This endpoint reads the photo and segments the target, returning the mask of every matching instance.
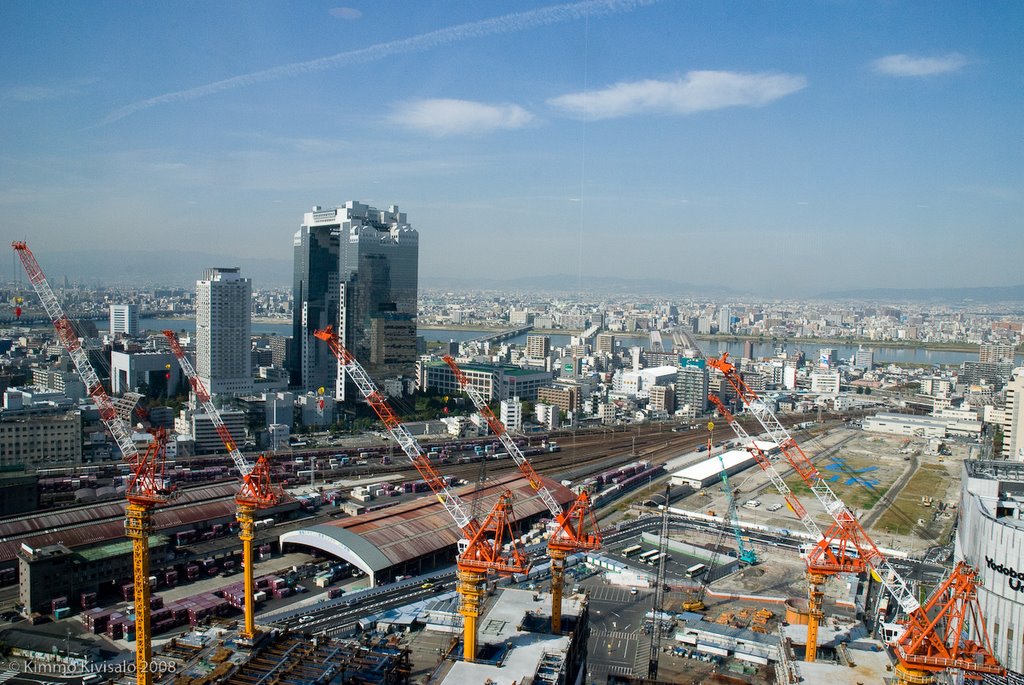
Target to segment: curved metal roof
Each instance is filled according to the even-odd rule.
[[[370,568],[375,571],[432,554],[456,545],[462,535],[447,512],[434,496],[429,493],[423,497],[391,507],[285,534],[281,538],[282,542],[298,542],[303,531],[314,533],[301,542],[341,557],[368,572]],[[478,518],[484,518],[505,489],[513,492],[513,522],[549,514],[545,505],[519,473],[513,473],[490,482],[478,493],[479,501],[475,507]],[[574,493],[556,481],[542,476],[543,481],[560,505],[564,506],[575,499]],[[475,485],[456,489],[456,493],[469,505],[474,498]],[[343,545],[359,558],[359,563],[335,551],[337,545]],[[344,531],[343,535],[333,535],[328,529]]]
[[[371,576],[393,565],[391,561],[376,547],[360,536],[345,529],[333,525],[323,524],[284,533],[279,539],[281,544],[290,543],[305,545],[331,553],[359,568]]]

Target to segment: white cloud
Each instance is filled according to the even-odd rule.
[[[533,121],[533,115],[518,105],[508,104],[499,104],[495,105],[456,99],[426,99],[406,102],[396,105],[391,121],[402,126],[440,137],[454,135],[487,133],[495,130],[520,128]]]
[[[354,20],[362,17],[362,12],[357,9],[349,7],[335,7],[328,11],[330,15],[336,18],[348,20]]]
[[[692,71],[674,80],[648,80],[618,83],[603,89],[569,94],[549,99],[548,104],[564,111],[586,116],[593,119],[610,119],[643,112],[656,112],[672,114],[687,114],[738,106],[760,107],[805,88],[807,84],[806,78],[799,75],[768,73],[745,73],[722,71]]]
[[[966,57],[958,53],[951,53],[944,56],[936,57],[916,57],[904,54],[889,55],[875,60],[872,64],[875,71],[886,75],[902,77],[912,77],[929,76],[957,71],[970,62]]]
[[[417,53],[472,39],[482,39],[488,36],[509,34],[568,21],[575,21],[630,12],[659,0],[585,0],[580,2],[549,6],[451,26],[407,38],[389,41],[312,60],[284,65],[228,78],[185,90],[174,91],[129,104],[108,114],[99,124],[106,125],[155,106],[192,100],[241,87],[343,67],[377,61],[393,55]]]

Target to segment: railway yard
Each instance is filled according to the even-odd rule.
[[[153,636],[154,660],[179,683],[265,683],[268,677],[314,682],[332,668],[378,674],[380,683],[441,683],[442,664],[458,643],[454,558],[442,546],[414,561],[393,559],[368,570],[315,547],[280,542],[295,530],[335,530],[365,518],[386,529],[392,513],[407,525],[425,515],[415,473],[385,446],[364,441],[343,466],[344,444],[313,453],[278,455],[273,464],[297,504],[268,517],[258,532],[257,547],[262,553],[253,570],[261,594],[256,622],[263,632],[254,645],[238,639],[239,602],[228,599],[237,574],[238,544],[225,514],[222,538],[192,520],[164,528],[169,556],[153,580],[157,608],[174,607],[165,628]],[[594,429],[533,438],[522,443],[535,469],[555,484],[591,489],[605,540],[598,554],[571,559],[565,596],[588,598],[587,683],[646,673],[654,635],[664,683],[710,682],[719,673],[731,682],[770,683],[803,654],[796,625],[808,594],[801,555],[810,541],[763,471],[755,466],[730,476],[743,542],[757,554],[757,564],[741,565],[733,558],[721,563],[710,583],[693,569],[708,564],[707,549],[719,546],[729,558],[737,555],[725,491],[719,484],[671,489],[663,614],[653,615],[655,565],[645,562],[661,547],[661,493],[670,473],[706,459],[704,427],[652,424],[625,429]],[[941,579],[959,489],[960,465],[970,446],[952,442],[939,451],[926,440],[874,435],[837,421],[797,434],[817,466],[903,572],[926,591]],[[77,596],[66,599],[67,612],[35,612],[34,620],[0,624],[0,630],[17,630],[59,643],[78,638],[119,656],[108,663],[132,661],[131,603],[116,594],[119,582],[96,587],[95,608],[80,609]],[[874,658],[837,646],[845,639],[875,653],[884,619],[863,621],[879,605],[878,585],[836,580],[826,583],[820,661],[854,662],[849,675],[872,680]],[[437,443],[435,459],[465,500],[472,501],[479,481],[505,482],[517,475],[513,461],[479,442],[462,445]],[[84,526],[104,526],[119,513],[90,521],[66,515],[63,525],[41,531],[7,529],[2,543],[35,546],[39,535],[73,537]],[[502,582],[509,588],[542,593],[547,583],[539,524],[522,538],[538,556],[532,572]],[[117,631],[98,630],[83,617],[103,610],[123,624]],[[0,611],[18,610],[18,586],[0,588]],[[13,682],[55,682],[37,674],[30,680],[12,670],[5,677]],[[804,495],[798,477],[779,468],[794,493]],[[696,594],[703,596],[703,618],[688,610]],[[209,601],[211,610],[189,613],[188,604]],[[829,516],[815,510],[812,514],[824,527]],[[296,477],[297,471],[314,471],[310,481]],[[186,468],[209,468],[209,462],[197,460]],[[107,680],[131,681],[130,676],[113,673]],[[696,644],[719,644],[720,648],[697,650]],[[214,559],[211,572],[200,561]]]

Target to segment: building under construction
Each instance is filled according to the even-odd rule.
[[[562,601],[562,625],[564,634],[551,634],[550,593],[509,589],[498,591],[480,618],[479,653],[473,663],[462,660],[445,660],[435,669],[430,682],[440,685],[476,685],[489,682],[495,685],[511,685],[515,683],[530,683],[534,685],[565,685],[579,682],[586,668],[589,627],[589,610],[586,597],[582,595],[565,596]]]

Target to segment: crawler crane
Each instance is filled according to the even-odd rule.
[[[965,563],[959,563],[923,607],[908,584],[870,538],[851,511],[831,489],[820,473],[768,406],[743,380],[725,352],[721,358],[710,358],[707,363],[722,373],[778,449],[778,454],[768,457],[753,442],[750,449],[802,521],[807,515],[774,468],[780,454],[808,486],[834,521],[807,559],[812,589],[812,619],[820,619],[820,590],[815,591],[829,573],[870,570],[898,602],[905,616],[904,631],[893,646],[898,660],[896,672],[899,683],[927,684],[935,682],[935,674],[947,670],[960,671],[965,678],[980,679],[984,674],[1005,675],[1005,670],[994,657],[977,598],[977,572]],[[725,415],[740,438],[749,439],[747,433],[731,415]],[[808,655],[812,648],[812,634],[809,626]],[[721,410],[725,407],[712,396],[712,401]]]
[[[564,584],[565,560],[569,554],[594,550],[600,547],[601,535],[592,511],[589,494],[584,490],[568,508],[563,510],[516,443],[508,434],[505,426],[494,414],[482,396],[451,356],[445,355],[443,359],[451,369],[460,386],[486,421],[489,427],[514,460],[522,474],[548,508],[552,518],[551,528],[547,546],[551,567],[551,593],[552,597],[551,614],[551,631],[558,635],[561,631],[561,609]]]
[[[280,497],[272,488],[268,461],[262,454],[253,465],[243,456],[212,402],[210,396],[173,331],[163,331],[178,362],[189,381],[197,400],[201,404],[229,452],[242,480],[240,489],[236,496],[236,519],[239,524],[239,536],[243,544],[243,565],[245,600],[244,626],[240,636],[247,640],[252,640],[256,637],[255,622],[255,599],[253,542],[255,535],[255,510],[274,506]]]
[[[61,343],[67,351],[97,408],[101,419],[113,437],[131,471],[131,475],[126,493],[127,502],[125,525],[126,535],[132,542],[134,599],[136,628],[136,685],[151,685],[151,637],[149,563],[149,538],[152,531],[152,511],[157,505],[165,503],[170,494],[164,475],[165,435],[158,429],[145,453],[141,455],[132,439],[130,428],[107,393],[90,363],[72,323],[63,310],[37,261],[25,242],[16,242],[12,244],[44,308],[51,320]]]
[[[423,478],[465,537],[459,541],[458,569],[460,604],[460,613],[463,617],[464,661],[471,662],[476,659],[477,626],[487,576],[491,573],[506,575],[528,572],[529,563],[517,544],[511,527],[512,511],[512,492],[505,490],[482,523],[470,515],[462,501],[447,485],[422,448],[401,422],[362,366],[344,346],[338,336],[329,325],[326,329],[315,331],[314,335],[325,342],[366,400]]]

